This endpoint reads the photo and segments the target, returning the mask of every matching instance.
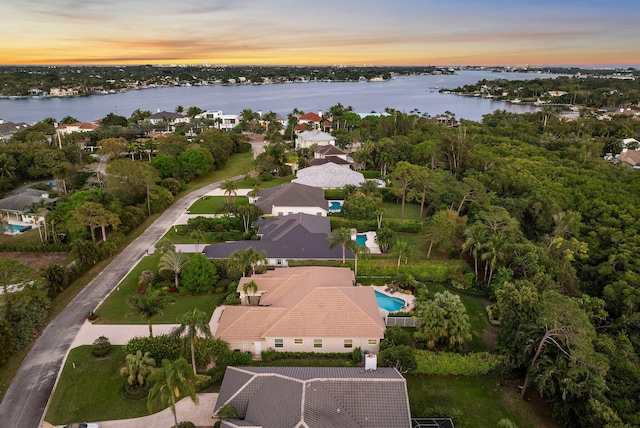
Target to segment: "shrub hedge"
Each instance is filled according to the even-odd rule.
[[[261,352],[262,361],[267,362],[283,359],[310,359],[315,358],[338,359],[353,359],[353,351],[345,353],[329,353],[307,352],[281,352],[273,350],[270,350]]]
[[[129,340],[124,346],[123,351],[125,355],[134,354],[139,350],[144,354],[145,352],[149,352],[156,362],[160,362],[164,359],[175,360],[181,356],[181,342],[180,338],[168,335],[159,335],[152,338],[148,337],[135,337]]]
[[[331,228],[334,229],[343,227],[350,228],[356,228],[359,232],[363,232],[377,230],[377,220],[351,220],[344,217],[332,215],[330,219]],[[396,232],[405,233],[419,233],[422,227],[422,222],[418,220],[403,220],[391,218],[392,219],[387,219],[383,218],[382,223],[382,227],[391,229]]]
[[[451,375],[456,376],[476,376],[485,375],[503,363],[502,358],[495,354],[490,354],[486,352],[476,353],[471,353],[464,355],[456,353],[446,352],[442,352],[438,353],[420,350],[414,350],[417,367],[413,373],[417,374],[443,376]]]

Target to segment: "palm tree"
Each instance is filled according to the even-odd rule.
[[[220,186],[221,189],[224,190],[224,194],[227,198],[227,202],[231,202],[232,199],[234,204],[235,204],[237,197],[237,193],[238,187],[237,183],[231,180],[225,180]]]
[[[480,257],[486,239],[485,230],[482,224],[478,223],[475,223],[465,230],[465,235],[466,239],[462,247],[462,251],[468,251],[474,259],[475,277],[478,278],[478,260]]]
[[[196,242],[196,251],[200,252],[199,251],[199,244],[205,240],[206,236],[204,232],[201,230],[197,229],[192,231],[190,235]]]
[[[369,249],[365,246],[360,244],[354,240],[350,240],[347,244],[347,249],[353,253],[355,257],[354,262],[354,276],[358,277],[357,276],[358,272],[358,262],[359,256],[363,256],[369,253]]]
[[[244,277],[248,269],[252,276],[255,272],[255,269],[258,264],[266,260],[267,254],[265,251],[256,251],[253,247],[249,247],[244,250],[236,251],[230,255],[231,261],[235,263],[242,271],[242,276]]]
[[[332,249],[341,244],[342,252],[342,264],[346,263],[346,251],[347,247],[352,240],[351,235],[351,229],[343,227],[342,228],[334,229],[331,235],[326,239],[329,244],[331,250]]]
[[[169,270],[173,272],[174,276],[175,284],[175,288],[178,288],[179,282],[179,276],[182,269],[189,263],[189,259],[181,252],[170,251],[165,253],[160,260],[159,267],[160,271]]]
[[[147,400],[147,407],[150,413],[153,412],[154,405],[158,400],[163,407],[169,406],[174,416],[175,427],[178,425],[176,410],[176,400],[181,394],[189,396],[194,403],[198,404],[198,396],[191,382],[194,376],[191,372],[188,362],[183,358],[179,358],[177,361],[171,361],[166,359],[162,361],[162,366],[154,370],[149,377],[149,383],[152,385]]]
[[[222,420],[237,419],[239,418],[239,414],[236,408],[233,406],[227,404],[223,406],[218,410],[216,414],[219,419]]]
[[[495,270],[499,262],[503,261],[505,255],[504,250],[505,239],[503,233],[498,233],[492,236],[486,247],[486,251],[480,256],[485,262],[485,279],[487,274],[487,268],[489,268],[489,275],[487,280],[487,284],[490,284]]]
[[[133,387],[144,386],[146,377],[151,373],[156,365],[155,361],[151,356],[150,352],[143,353],[140,349],[134,354],[128,354],[125,358],[125,366],[121,368],[120,373],[122,375],[126,375],[128,384]]]
[[[174,301],[171,297],[160,293],[159,289],[142,295],[138,294],[129,296],[128,303],[131,308],[129,314],[137,315],[144,319],[148,320],[149,332],[149,336],[153,338],[152,324],[152,320],[154,316],[162,314],[165,307],[170,303]]]
[[[403,240],[397,239],[392,249],[393,252],[398,255],[397,265],[397,269],[399,269],[402,258],[404,258],[406,263],[408,254],[410,250],[410,246],[408,242]]]
[[[184,339],[189,342],[190,346],[192,364],[194,376],[196,374],[195,351],[195,345],[198,340],[198,332],[208,338],[212,338],[212,335],[209,324],[209,319],[207,313],[194,307],[193,311],[185,313],[177,318],[177,322],[181,325],[172,330],[171,334],[178,337],[182,337],[184,334]]]
[[[155,245],[155,251],[161,253],[161,254],[165,254],[169,252],[175,252],[175,246],[173,242],[168,238],[166,237],[162,237]]]
[[[253,280],[251,281],[246,283],[243,287],[243,291],[246,296],[247,304],[251,304],[251,299],[249,298],[253,296],[257,293],[258,289],[258,285]]]

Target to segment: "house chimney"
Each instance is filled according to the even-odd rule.
[[[318,116],[322,117],[323,115],[323,114],[322,110],[319,110],[318,112]]]
[[[377,368],[377,355],[375,354],[369,353],[365,355],[365,371],[371,371],[369,370],[375,371]]]

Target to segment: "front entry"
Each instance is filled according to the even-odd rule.
[[[260,341],[255,341],[254,344],[254,354],[259,356],[260,354],[261,356],[261,350],[262,342]]]

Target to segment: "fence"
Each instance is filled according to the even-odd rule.
[[[415,318],[409,317],[392,317],[386,316],[386,327],[397,325],[403,327],[417,327],[420,320]]]

